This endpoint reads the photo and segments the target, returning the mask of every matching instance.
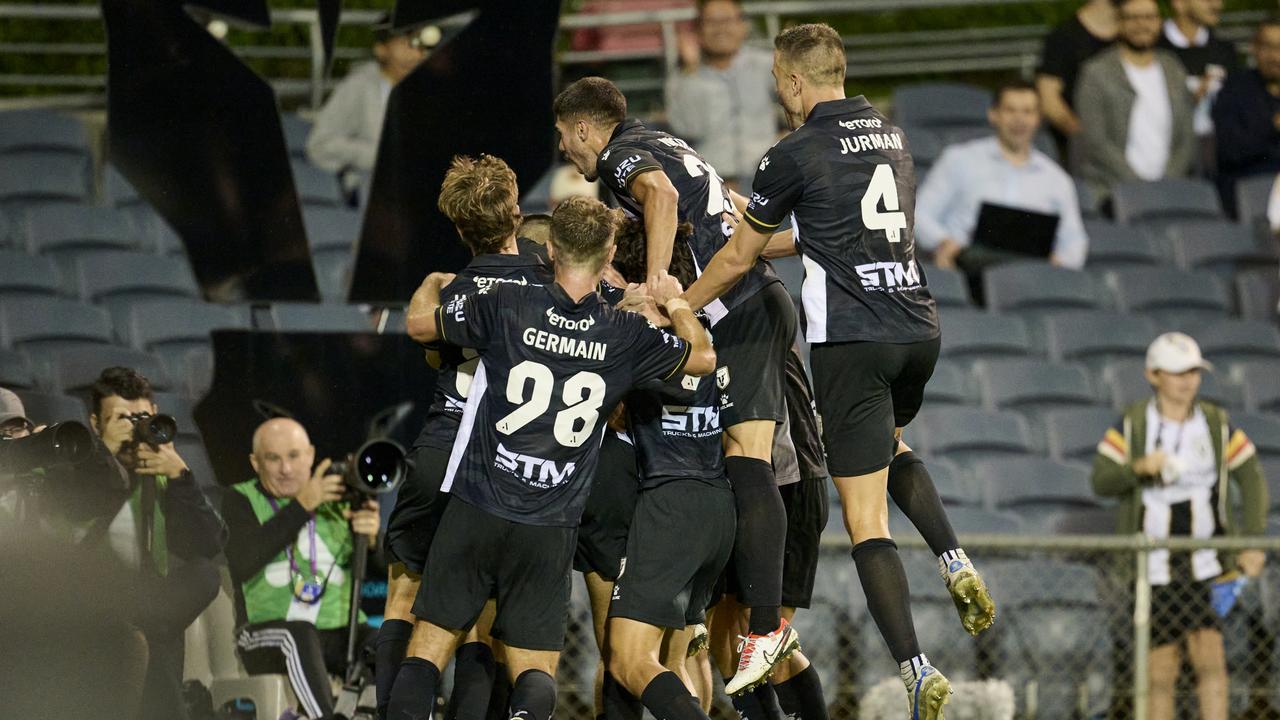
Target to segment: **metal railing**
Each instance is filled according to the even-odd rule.
[[[915,75],[941,75],[981,71],[1015,71],[1029,77],[1034,71],[1046,27],[1042,25],[877,33],[847,37],[850,78],[909,77]],[[662,44],[656,48],[629,51],[567,50],[557,55],[561,66],[627,63],[643,65],[643,75],[620,83],[627,92],[660,92],[665,76],[678,66],[677,35],[679,26],[695,17],[692,7],[649,11],[568,14],[561,18],[561,32],[633,25],[659,25]],[[310,60],[308,77],[268,77],[281,98],[304,101],[316,108],[334,80],[325,78],[317,13],[310,9],[278,9],[271,12],[272,24],[305,27],[309,41],[308,47],[266,44],[234,44],[231,49],[245,60]],[[1027,0],[793,0],[781,2],[745,2],[744,13],[763,28],[765,38],[774,36],[789,18],[819,16],[834,17],[893,10],[1033,4]],[[100,104],[106,76],[99,74],[50,74],[0,73],[0,87],[34,87],[89,91],[81,100],[87,104]],[[101,14],[97,6],[37,4],[0,4],[0,19],[20,19],[67,23],[99,21]],[[0,53],[11,55],[104,57],[106,44],[94,42],[29,42],[7,37],[0,44]],[[1243,42],[1262,12],[1228,12],[1220,33],[1229,40]],[[353,10],[342,13],[341,23],[351,26],[371,26],[380,12]],[[367,47],[340,46],[335,49],[335,59],[353,60],[369,56]]]

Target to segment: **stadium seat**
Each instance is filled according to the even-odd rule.
[[[116,347],[100,347],[89,353],[76,350],[58,352],[49,355],[44,364],[45,379],[42,384],[50,391],[87,398],[88,390],[97,380],[103,370],[109,367],[128,367],[136,369],[148,378],[154,390],[165,391],[172,387],[170,376],[159,359],[147,353],[132,349]]]
[[[977,396],[973,388],[972,380],[967,369],[957,363],[946,360],[939,360],[930,379],[925,388],[925,404],[930,407],[941,404],[952,405],[969,405],[976,402]]]
[[[1056,523],[1051,534],[1070,535],[1105,535],[1114,533],[1116,529],[1116,512],[1113,506],[1089,508],[1078,508],[1062,512],[1056,518]]]
[[[1069,562],[1050,558],[1037,560],[994,558],[980,567],[993,595],[1010,606],[1033,605],[1071,605],[1088,607],[1100,603],[1097,572],[1092,566],[1083,563]],[[1032,577],[1037,581],[1028,582]]]
[[[1146,224],[1161,227],[1167,223],[1192,218],[1220,218],[1224,217],[1218,193],[1212,184],[1206,180],[1185,178],[1168,178],[1152,182],[1139,181],[1119,184],[1112,188],[1114,212],[1118,221],[1124,224]]]
[[[104,174],[104,192],[106,204],[116,208],[128,208],[147,205],[146,201],[140,195],[137,190],[114,165],[108,165]]]
[[[1107,429],[1119,419],[1119,413],[1112,409],[1101,407],[1071,407],[1046,412],[1044,421],[1050,457],[1060,461],[1091,461],[1096,453],[1096,447]]]
[[[984,360],[974,364],[973,373],[977,380],[984,406],[988,410],[1018,410],[1038,427],[1044,412],[1066,406],[1089,406],[1097,403],[1097,395],[1085,366],[1062,363],[1051,363],[1038,359],[1016,359]]]
[[[12,251],[0,251],[0,301],[24,297],[55,297],[63,293],[62,279],[58,267],[51,258]]]
[[[927,264],[922,266],[922,271],[927,283],[928,289],[939,307],[950,307],[967,308],[972,306],[967,281],[962,273],[956,270],[940,268],[936,266]]]
[[[69,300],[50,298],[24,298],[4,301],[0,306],[0,347],[21,347],[29,351],[57,350],[68,347],[82,347],[86,345],[111,344],[113,339],[111,321],[105,310]]]
[[[1280,303],[1280,278],[1274,270],[1263,269],[1241,272],[1235,278],[1237,306],[1242,318],[1275,322],[1278,316],[1277,308]]]
[[[1280,414],[1259,414],[1237,413],[1230,416],[1233,425],[1242,429],[1254,444],[1260,458],[1269,463],[1280,462]],[[1274,502],[1280,502],[1280,498],[1276,498]]]
[[[1096,369],[1111,359],[1122,357],[1145,357],[1148,345],[1158,334],[1153,324],[1147,318],[1104,312],[1068,312],[1046,317],[1044,324],[1046,341],[1049,357],[1058,362],[1074,361],[1083,362]]]
[[[1034,449],[1026,419],[1018,413],[1006,411],[992,412],[966,407],[926,408],[910,427],[919,434],[912,435],[920,440],[927,457],[944,456],[962,465],[978,456],[1005,454],[1020,454],[1033,453]]]
[[[1205,357],[1221,370],[1225,370],[1232,364],[1257,360],[1280,360],[1280,330],[1273,324],[1262,321],[1224,320],[1191,327],[1189,331],[1199,344]]]
[[[1089,242],[1087,262],[1088,269],[1104,269],[1120,267],[1157,265],[1167,262],[1165,258],[1165,250],[1146,230],[1137,227],[1121,225],[1098,219],[1086,219],[1084,223]]]
[[[1256,219],[1265,219],[1267,215],[1267,209],[1271,194],[1276,178],[1275,172],[1241,178],[1235,182],[1235,194],[1237,210],[1236,215],[1240,222],[1246,224]]]
[[[244,329],[248,327],[246,320],[232,308],[188,300],[151,300],[137,303],[128,308],[122,334],[124,339],[133,347],[161,354],[167,360],[178,362],[189,349],[210,346],[210,332],[216,329],[233,328]]]
[[[175,375],[179,376],[178,381],[184,385],[187,396],[198,400],[207,394],[213,383],[214,371],[214,356],[212,350],[207,348],[194,348],[184,353],[179,369],[175,369]]]
[[[1009,356],[1023,356],[1033,354],[1034,348],[1027,325],[1021,318],[997,315],[974,310],[952,309],[942,313],[940,320],[942,331],[941,356],[949,359],[970,363],[979,359]]]
[[[17,203],[60,201],[82,202],[88,198],[91,183],[89,162],[87,158],[57,153],[36,153],[24,152],[5,156],[0,166],[0,202],[11,206]]]
[[[373,332],[373,326],[369,315],[359,307],[353,305],[295,303],[273,303],[268,314],[268,329],[286,332]]]
[[[199,291],[186,260],[180,257],[155,255],[135,252],[103,251],[76,256],[75,275],[80,296],[87,301],[106,306],[115,311],[135,302],[153,299],[174,298],[198,298]]]
[[[927,460],[926,465],[941,500],[948,506],[958,505],[979,506],[983,504],[984,498],[979,488],[975,484],[971,475],[963,471],[954,463],[942,458]]]
[[[1073,178],[1079,207],[1083,218],[1088,222],[1092,220],[1100,217],[1099,201],[1095,193],[1088,185],[1078,178]]]
[[[980,87],[958,83],[933,82],[901,85],[894,88],[891,99],[893,122],[900,126],[936,128],[961,125],[972,125],[985,126],[987,122],[987,112],[991,105],[992,95],[990,91]]]
[[[999,265],[988,269],[982,274],[987,307],[994,312],[1038,312],[1100,309],[1104,304],[1101,299],[1104,295],[1090,273],[1051,266],[1042,262],[1017,262]]]
[[[948,509],[948,517],[955,531],[961,534],[1020,534],[1023,528],[1023,522],[1014,514],[1002,512],[995,512],[976,507],[959,506]]]
[[[321,297],[324,301],[344,301],[349,290],[350,273],[352,269],[352,256],[347,254],[323,253],[325,254],[313,254],[313,266]]]
[[[45,393],[19,389],[15,391],[22,401],[28,418],[37,425],[46,425],[73,420],[87,424],[89,420],[89,413],[86,405],[82,401],[66,395]]]
[[[1163,268],[1129,268],[1112,270],[1107,273],[1107,281],[1115,296],[1119,307],[1123,312],[1144,314],[1160,322],[1184,322],[1197,319],[1210,321],[1225,317],[1231,310],[1231,297],[1225,283],[1214,275]]]
[[[357,211],[336,207],[308,206],[303,208],[303,221],[310,247],[313,251],[330,250],[338,250],[349,253],[356,244],[361,231],[362,215]]]
[[[916,168],[917,180],[917,185],[922,184],[924,173],[938,160],[945,148],[945,143],[940,133],[934,129],[926,127],[902,127]]]
[[[12,390],[19,389],[27,389],[36,387],[37,381],[29,358],[26,353],[16,350],[0,349],[0,387]]]
[[[1205,220],[1173,223],[1166,230],[1166,234],[1171,242],[1177,263],[1187,271],[1206,270],[1216,273],[1229,282],[1237,270],[1254,269],[1269,269],[1273,275],[1277,273],[1278,258],[1274,247],[1263,247],[1258,244],[1248,226],[1221,220]]]
[[[295,186],[300,204],[304,206],[313,205],[339,207],[343,204],[341,192],[336,176],[297,159],[291,161]]]
[[[778,258],[770,261],[775,273],[783,283],[790,295],[799,307],[802,285],[805,273],[802,260],[799,256]]]
[[[82,123],[70,115],[44,109],[0,111],[0,154],[31,151],[64,153],[75,157],[86,158],[89,153],[88,135]]]
[[[296,113],[283,113],[281,117],[281,123],[284,135],[285,143],[290,158],[306,159],[306,143],[313,124]]]
[[[48,204],[26,210],[23,226],[28,252],[68,258],[77,253],[95,250],[129,250],[138,248],[138,231],[127,215],[114,209],[82,205],[60,204]]]
[[[1247,410],[1254,413],[1269,412],[1280,412],[1280,363],[1270,362],[1252,362],[1239,365],[1232,372],[1241,385]]]
[[[141,242],[144,250],[167,255],[180,255],[185,254],[186,248],[180,236],[161,215],[149,206],[138,206],[129,212],[136,226],[139,230]]]
[[[159,412],[173,416],[178,426],[179,437],[197,441],[201,441],[201,436],[193,415],[193,404],[179,393],[163,392],[155,392],[154,401]]]
[[[1037,457],[1007,457],[984,460],[974,464],[972,475],[982,488],[988,508],[1021,513],[1027,510],[1044,509],[1061,510],[1070,507],[1095,506],[1099,504],[1091,488],[1089,466],[1082,463],[1068,463]]]
[[[1120,360],[1110,363],[1103,371],[1102,376],[1104,384],[1109,390],[1110,404],[1119,411],[1132,403],[1152,397],[1152,388],[1144,376],[1145,362],[1138,360]],[[1203,372],[1198,398],[1210,401],[1232,410],[1244,407],[1241,387],[1227,377],[1223,372]]]

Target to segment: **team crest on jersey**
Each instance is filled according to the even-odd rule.
[[[769,164],[770,161],[768,155],[764,156],[759,164],[758,169],[761,173],[765,170]]]
[[[611,153],[611,149],[607,149],[601,154],[600,159],[602,161],[606,161]]]
[[[728,366],[717,368],[716,377],[717,386],[720,390],[724,390],[730,385],[730,372]]]

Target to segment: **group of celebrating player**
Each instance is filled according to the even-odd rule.
[[[611,82],[592,76],[569,85],[553,104],[561,150],[585,177],[603,181],[625,211],[626,220],[595,199],[574,198],[555,208],[546,250],[520,237],[515,174],[497,157],[456,158],[441,188],[439,204],[475,257],[461,272],[429,275],[411,300],[407,318],[409,336],[424,344],[440,373],[428,420],[414,449],[414,476],[402,489],[386,535],[391,564],[386,619],[377,646],[379,714],[392,720],[424,720],[432,714],[443,668],[456,664],[448,718],[550,718],[555,706],[555,671],[565,636],[573,567],[586,574],[602,659],[597,715],[636,720],[645,707],[659,720],[706,720],[712,694],[707,645],[742,716],[762,720],[777,709],[802,720],[826,720],[822,688],[787,618],[810,602],[826,509],[827,470],[839,492],[854,559],[871,613],[900,669],[912,718],[940,718],[951,687],[920,650],[912,624],[905,573],[888,529],[886,496],[891,496],[931,546],[967,631],[976,635],[995,620],[991,597],[957,541],[924,465],[901,440],[901,430],[917,413],[941,340],[934,304],[913,253],[914,168],[902,133],[861,97],[844,98],[846,59],[839,34],[826,25],[801,25],[776,37],[773,76],[792,131],[760,160],[749,200],[727,189],[693,147],[626,117],[626,100]],[[806,269],[803,291],[815,391],[795,351],[797,312],[766,259],[800,253]]]

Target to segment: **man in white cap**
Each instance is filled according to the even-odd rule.
[[[1202,372],[1214,370],[1193,338],[1177,331],[1158,336],[1147,349],[1145,376],[1154,390],[1153,397],[1133,403],[1099,443],[1091,480],[1097,494],[1117,498],[1117,530],[1125,534],[1140,532],[1156,540],[1180,535],[1206,539],[1218,535],[1263,535],[1266,529],[1267,487],[1254,447],[1243,431],[1230,425],[1224,409],[1197,398]],[[1211,583],[1236,565],[1249,578],[1260,575],[1266,556],[1259,550],[1241,551],[1232,562],[1215,550],[1203,549],[1188,554],[1159,550],[1149,553],[1148,568],[1151,586],[1150,720],[1171,720],[1174,716],[1174,692],[1181,666],[1184,641],[1196,678],[1201,718],[1227,720],[1228,679],[1219,618],[1211,601]],[[1231,507],[1232,483],[1237,486],[1240,508]]]
[[[29,436],[34,428],[34,424],[27,418],[24,406],[20,398],[13,391],[0,387],[0,439],[16,439]]]

